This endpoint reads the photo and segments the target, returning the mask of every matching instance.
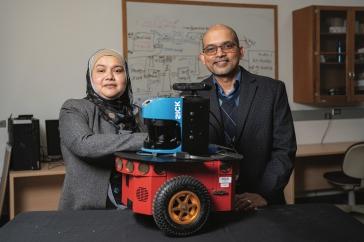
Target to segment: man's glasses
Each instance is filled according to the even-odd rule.
[[[222,51],[225,53],[234,53],[238,51],[237,44],[233,42],[226,42],[219,46],[213,45],[209,45],[202,50],[203,53],[209,56],[215,55],[217,52],[219,47],[220,49],[221,47],[221,51]]]

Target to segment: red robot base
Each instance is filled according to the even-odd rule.
[[[116,170],[122,174],[122,203],[131,209],[135,213],[147,215],[152,215],[157,226],[168,235],[173,236],[188,236],[200,230],[206,222],[211,211],[231,211],[233,208],[235,185],[235,179],[237,172],[237,159],[230,157],[218,155],[213,155],[205,159],[191,160],[179,159],[172,157],[159,157],[139,155],[135,153],[120,152],[116,154]]]

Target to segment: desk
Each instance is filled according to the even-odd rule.
[[[336,143],[316,144],[310,144],[298,145],[297,153],[296,156],[299,157],[304,157],[328,155],[337,155],[344,154],[347,149],[348,148],[353,144],[357,142],[338,142],[340,143]]]
[[[0,228],[0,241],[14,242],[19,241],[35,242],[50,241],[65,241],[69,242],[76,241],[107,242],[125,241],[132,242],[137,241],[160,242],[176,240],[189,242],[196,241],[200,242],[243,241],[297,242],[320,241],[340,242],[345,241],[363,241],[364,225],[339,209],[332,205],[320,204],[301,204],[270,207],[250,214],[226,214],[212,215],[206,225],[198,234],[184,238],[176,238],[166,237],[156,226],[150,216],[135,215],[129,210],[100,210],[78,211],[36,212],[30,212],[19,214],[11,221]]]
[[[25,211],[39,211],[56,210],[57,208],[65,173],[64,165],[59,165],[59,163],[42,163],[42,166],[40,170],[12,171],[9,172],[9,201],[10,219],[13,219],[16,214]]]
[[[346,151],[348,147],[357,142],[340,142],[336,143],[316,144],[310,144],[298,145],[296,156],[295,169],[285,190],[286,201],[290,204],[294,204],[294,198],[299,194],[305,191],[324,190],[333,188],[323,177],[324,172],[341,169],[341,166],[345,151]]]
[[[9,198],[10,202],[10,220],[18,213],[24,211],[31,211],[56,210],[57,208],[65,172],[64,166],[52,168],[53,163],[42,163],[42,170],[16,171],[10,171],[9,176],[9,180],[10,194]],[[326,189],[332,188],[321,175],[328,170],[335,170],[340,169],[343,156],[347,148],[355,142],[342,142],[340,143],[314,144],[298,145],[296,157],[295,171],[292,174],[289,182],[285,190],[285,196],[288,204],[293,204],[296,196],[303,191]]]

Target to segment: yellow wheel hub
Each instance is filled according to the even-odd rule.
[[[200,200],[196,194],[190,191],[180,191],[173,196],[169,202],[168,211],[170,217],[173,221],[174,222],[178,224],[189,224],[193,222],[198,216],[200,214],[201,208]]]

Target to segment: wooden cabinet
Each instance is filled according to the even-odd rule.
[[[57,210],[63,184],[65,173],[65,166],[61,163],[57,163],[53,164],[49,163],[42,163],[42,166],[40,170],[10,171],[9,174],[9,189],[10,219],[14,219],[15,215],[21,212],[32,211],[44,211]]]
[[[364,101],[364,7],[311,6],[293,11],[293,61],[294,101],[300,103],[313,105],[334,106],[354,105]]]

